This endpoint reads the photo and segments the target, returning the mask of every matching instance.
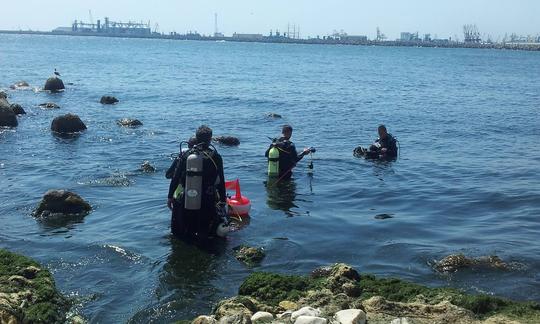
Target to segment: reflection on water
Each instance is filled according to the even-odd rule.
[[[284,211],[288,216],[293,216],[298,214],[290,209],[299,207],[295,204],[296,196],[296,184],[294,179],[288,179],[279,181],[273,180],[269,180],[264,182],[267,192],[267,204],[271,209]]]

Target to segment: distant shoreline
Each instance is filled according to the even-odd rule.
[[[312,45],[338,45],[361,46],[379,46],[402,47],[454,48],[491,49],[530,51],[540,51],[540,43],[470,43],[448,42],[438,42],[434,41],[428,42],[376,41],[370,40],[364,41],[326,39],[297,39],[281,37],[244,38],[234,37],[219,37],[203,36],[196,34],[192,34],[182,35],[178,34],[166,35],[158,34],[144,35],[110,34],[84,33],[78,32],[59,32],[27,31],[0,30],[0,34],[33,35],[62,36],[78,36],[120,38],[158,39],[175,40],[212,41],[219,41],[251,43],[301,44]]]

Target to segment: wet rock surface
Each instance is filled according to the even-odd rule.
[[[51,102],[46,102],[48,103],[42,103],[38,105],[39,107],[49,109],[59,109],[60,107],[60,106],[56,104]]]
[[[269,118],[279,119],[282,118],[282,115],[275,113],[268,113],[266,116]]]
[[[119,102],[119,101],[116,97],[112,96],[102,96],[100,100],[100,103],[103,104],[115,104]]]
[[[46,80],[46,81],[43,89],[47,91],[56,92],[58,92],[64,90],[65,88],[63,81],[60,78],[56,77],[52,77]]]
[[[26,114],[26,112],[20,104],[11,104],[10,107],[15,114],[17,115],[21,115]]]
[[[0,250],[0,322],[12,324],[27,323],[63,323],[66,318],[66,313],[69,307],[68,301],[56,290],[53,277],[49,271],[43,268],[36,262],[29,258],[1,249]]]
[[[237,137],[229,136],[216,136],[218,137],[213,137],[213,141],[223,145],[230,146],[236,146],[240,145],[240,141]]]
[[[234,248],[235,254],[236,259],[240,261],[249,266],[255,266],[261,263],[265,256],[264,250],[262,248],[258,248],[245,246],[239,246]]]
[[[66,190],[48,190],[45,194],[38,206],[33,212],[33,216],[42,218],[57,214],[64,215],[87,215],[91,210],[91,205],[77,194]]]
[[[87,129],[86,125],[82,121],[77,115],[73,114],[68,114],[60,116],[54,118],[51,124],[51,131],[61,135],[62,134],[71,134],[83,131]]]
[[[142,122],[136,119],[126,118],[124,118],[116,121],[119,126],[128,127],[135,127],[142,126],[143,124]]]

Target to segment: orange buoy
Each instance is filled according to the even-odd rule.
[[[225,186],[227,190],[235,190],[235,194],[232,196],[227,198],[227,203],[229,207],[229,215],[235,216],[248,216],[249,212],[251,208],[251,203],[249,199],[241,194],[240,188],[239,179],[231,181],[226,181]]]

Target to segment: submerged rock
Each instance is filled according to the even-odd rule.
[[[236,259],[244,263],[249,266],[254,266],[259,264],[264,259],[265,255],[263,248],[257,248],[245,246],[239,246],[234,248],[235,254]]]
[[[213,137],[213,139],[212,140],[218,143],[229,146],[236,146],[240,145],[240,141],[238,138],[231,136],[219,136],[217,137]]]
[[[152,173],[156,171],[156,168],[154,166],[153,167],[149,161],[145,161],[141,164],[140,169],[141,171],[147,173]]]
[[[63,323],[66,317],[66,313],[69,307],[69,303],[57,290],[55,286],[53,277],[49,271],[44,269],[36,262],[29,258],[1,249],[0,250],[0,323]]]
[[[28,88],[29,86],[29,84],[25,81],[19,81],[9,87],[14,90],[21,88]]]
[[[271,113],[267,114],[267,117],[272,118],[278,119],[283,117],[279,114],[275,113]]]
[[[103,104],[114,104],[120,101],[115,97],[111,96],[102,96],[100,100],[100,103]]]
[[[142,122],[136,119],[124,118],[119,120],[118,119],[117,123],[119,126],[130,127],[135,127],[142,126],[143,124]]]
[[[50,78],[46,80],[46,82],[44,86],[44,90],[54,92],[58,92],[64,90],[65,88],[63,81],[60,78],[56,77],[50,77]]]
[[[52,214],[73,215],[87,215],[91,210],[91,205],[75,193],[64,190],[48,190],[45,194],[38,206],[32,214],[36,217],[46,217]]]
[[[20,104],[11,104],[10,107],[15,114],[18,115],[26,114],[25,110],[23,108]]]
[[[56,104],[51,102],[46,102],[48,103],[43,103],[39,104],[39,107],[49,109],[56,109],[60,108],[60,106]]]
[[[18,122],[15,114],[9,105],[4,105],[1,101],[6,99],[0,99],[0,127],[16,127],[18,124]]]
[[[85,125],[77,115],[73,114],[66,114],[66,115],[55,117],[51,124],[51,130],[56,133],[61,134],[70,134],[80,132],[87,129],[86,125]]]
[[[1,91],[0,92],[0,99],[7,99],[7,94],[5,92]]]
[[[509,270],[510,266],[497,256],[484,256],[476,258],[469,258],[462,254],[453,254],[455,255],[450,255],[434,263],[434,269],[439,272],[445,273],[456,272],[461,269],[481,267],[488,268],[503,270]]]

